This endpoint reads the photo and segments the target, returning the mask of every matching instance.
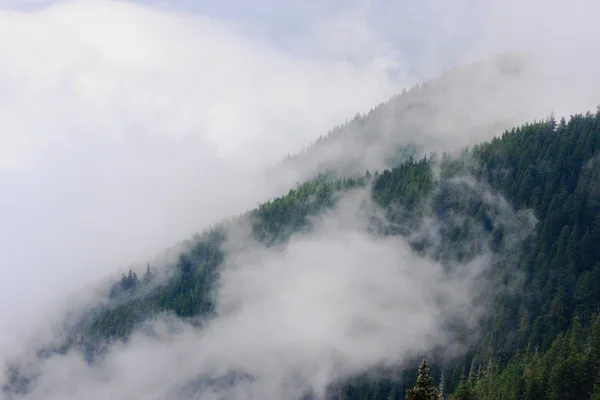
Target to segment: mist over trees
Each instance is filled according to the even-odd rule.
[[[403,356],[401,364],[381,360],[380,366],[369,365],[357,374],[354,370],[333,382],[326,382],[325,394],[306,384],[305,398],[324,396],[333,399],[600,399],[600,112],[574,115],[557,121],[554,117],[513,128],[493,139],[455,153],[434,152],[425,155],[417,146],[388,146],[393,132],[382,132],[375,116],[360,116],[314,145],[330,141],[335,143],[338,135],[349,143],[359,137],[367,142],[372,139],[389,157],[380,169],[366,169],[355,152],[344,160],[353,167],[336,170],[319,163],[319,173],[287,193],[229,221],[224,221],[187,242],[187,248],[163,275],[158,274],[150,264],[140,271],[127,270],[107,292],[108,301],[84,313],[84,317],[68,329],[59,345],[50,345],[36,353],[40,361],[80,354],[88,366],[102,363],[107,352],[119,345],[125,346],[138,330],[149,329],[145,322],[173,315],[195,330],[210,329],[211,323],[221,317],[217,294],[223,285],[224,268],[227,268],[233,243],[240,248],[258,248],[283,253],[293,237],[311,233],[322,215],[335,209],[352,193],[366,190],[367,195],[358,208],[369,210],[367,230],[372,237],[401,237],[410,246],[411,254],[438,264],[445,275],[464,273],[463,266],[486,256],[486,268],[474,280],[477,290],[471,294],[482,309],[470,309],[467,316],[449,308],[443,322],[444,336],[453,351],[440,344]],[[227,371],[217,377],[192,376],[184,392],[190,397],[232,395],[227,391],[253,380],[250,371]],[[26,398],[36,392],[37,373],[29,373],[17,360],[7,368],[4,392],[8,398]],[[418,97],[419,91],[395,97],[386,108],[406,102],[415,106],[411,96]],[[435,111],[425,106],[418,121]],[[299,162],[311,149],[287,162]],[[340,132],[352,132],[356,135],[351,141]],[[238,235],[246,237],[247,242],[232,239]]]

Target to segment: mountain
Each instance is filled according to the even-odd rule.
[[[560,94],[567,91],[557,85],[548,75],[547,68],[539,67],[541,61],[520,53],[507,53],[447,71],[440,76],[412,87],[371,109],[368,113],[355,115],[353,119],[335,128],[299,153],[288,157],[271,171],[273,176],[285,175],[300,176],[299,181],[308,180],[320,172],[329,171],[344,175],[364,173],[367,168],[371,171],[394,167],[411,156],[421,157],[433,151],[442,152],[452,152],[478,143],[534,117],[546,117],[553,109],[561,108]]]
[[[181,341],[185,354],[203,340],[215,345],[200,348],[198,370],[181,371],[174,388],[159,387],[151,390],[159,398],[254,398],[269,392],[272,398],[401,399],[414,384],[419,360],[427,356],[435,382],[456,399],[600,399],[600,112],[575,115],[557,122],[553,116],[506,131],[499,137],[446,154],[444,140],[433,142],[464,124],[466,136],[487,134],[507,121],[473,116],[475,124],[453,106],[457,99],[452,93],[467,93],[462,99],[474,97],[477,94],[464,86],[472,80],[458,70],[392,99],[366,115],[335,129],[311,148],[285,161],[282,168],[302,165],[302,173],[311,177],[283,196],[275,198],[242,215],[222,222],[180,245],[176,259],[163,266],[148,265],[145,270],[126,272],[108,289],[106,299],[67,326],[59,343],[39,348],[33,361],[15,360],[7,369],[4,391],[8,398],[43,398],[61,362],[75,362],[91,371],[76,378],[74,384],[88,384],[89,374],[120,365],[114,355],[143,340]],[[335,312],[321,315],[336,319],[335,328],[349,332],[341,337],[351,344],[324,348],[311,329],[299,336],[301,351],[288,354],[275,335],[267,341],[273,352],[263,356],[282,365],[253,369],[258,361],[221,360],[214,337],[231,334],[215,327],[229,326],[233,317],[244,315],[239,299],[250,299],[263,306],[263,301],[281,301],[292,313],[275,321],[283,325],[297,320],[327,324],[327,321],[293,314],[293,307],[318,315],[321,307]],[[283,276],[272,281],[284,289],[273,292],[271,276],[279,277],[281,266],[294,254],[309,257],[294,268],[305,268],[310,274]],[[312,348],[327,350],[327,373],[311,373],[321,367],[311,363],[323,356],[309,353]],[[342,251],[365,259],[335,258],[326,250],[342,241]],[[509,60],[500,64],[500,73],[518,78],[520,67]],[[246,330],[236,334],[232,346],[246,336],[253,339],[252,320],[244,320]],[[229,351],[244,359],[255,342]],[[323,275],[321,263],[328,254],[336,268]],[[222,291],[245,292],[228,303],[220,297]],[[295,290],[313,290],[297,305]],[[282,327],[286,335],[302,326]],[[265,392],[265,381],[278,388]],[[286,359],[269,358],[279,351]],[[322,283],[312,278],[332,278]],[[347,287],[357,291],[347,297]],[[208,367],[213,357],[220,362]],[[340,299],[353,304],[335,304]],[[411,306],[399,308],[398,301]]]

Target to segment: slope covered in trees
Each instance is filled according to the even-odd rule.
[[[367,188],[373,201],[385,211],[386,223],[374,218],[369,229],[376,235],[405,235],[415,253],[441,261],[448,268],[468,261],[482,253],[491,252],[493,267],[486,277],[492,284],[480,300],[490,312],[468,325],[460,324],[448,330],[455,340],[469,347],[461,357],[442,357],[432,348],[432,374],[437,390],[425,375],[419,379],[424,389],[409,391],[417,377],[412,365],[399,365],[393,372],[387,369],[331,384],[331,397],[349,399],[403,399],[449,395],[456,399],[600,399],[600,195],[600,111],[594,114],[576,115],[557,123],[553,118],[506,131],[502,136],[455,154],[433,155],[416,160],[407,153],[394,168],[340,177],[330,173],[321,175],[239,217],[219,225],[192,240],[161,281],[150,266],[140,279],[132,270],[109,290],[110,301],[89,311],[81,321],[71,328],[63,345],[38,352],[40,359],[70,351],[82,351],[89,363],[102,358],[103,352],[113,341],[124,340],[145,321],[167,312],[183,318],[198,328],[215,316],[214,292],[218,290],[219,269],[226,257],[222,245],[235,227],[248,226],[253,239],[267,247],[284,246],[294,232],[310,231],[314,218],[336,205],[341,195],[356,188]],[[36,377],[21,375],[17,364],[9,367],[6,393],[28,393]],[[440,222],[436,240],[418,234],[428,217]],[[470,334],[474,331],[481,333],[475,341]],[[429,373],[422,364],[420,374]],[[532,224],[530,211],[538,222]]]
[[[595,114],[575,115],[567,122],[563,119],[557,124],[553,119],[516,128],[489,142],[477,146],[462,155],[476,163],[450,162],[447,167],[472,174],[503,193],[516,207],[533,209],[538,220],[533,237],[525,243],[525,248],[517,263],[516,274],[502,277],[507,281],[518,277],[519,291],[504,290],[493,293],[491,313],[483,323],[484,338],[472,347],[468,355],[443,367],[445,371],[443,384],[450,399],[600,399],[599,329],[600,307],[600,163],[600,111]],[[403,398],[403,392],[412,385],[404,379],[405,384],[393,386],[386,391],[372,391],[373,383],[364,386],[360,393],[350,397],[376,399]]]
[[[528,57],[516,53],[501,55],[476,63],[447,71],[440,76],[412,87],[373,108],[367,113],[357,114],[351,120],[332,129],[325,135],[320,136],[316,142],[297,154],[288,157],[273,170],[274,175],[289,173],[303,180],[310,179],[316,172],[329,171],[344,174],[359,174],[367,170],[392,168],[410,157],[420,157],[431,151],[449,151],[478,142],[529,119],[531,115],[545,116],[550,107],[540,104],[536,82],[536,69]],[[538,101],[528,101],[530,96],[534,96]]]

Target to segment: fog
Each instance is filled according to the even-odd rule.
[[[0,340],[29,331],[31,323],[53,308],[52,301],[108,275],[116,276],[132,262],[145,261],[171,244],[202,230],[205,225],[247,210],[277,191],[260,180],[260,169],[300,146],[356,110],[382,100],[399,88],[377,64],[357,68],[345,62],[300,59],[259,42],[247,40],[227,23],[178,12],[164,12],[120,2],[66,2],[32,12],[0,11],[0,105],[0,177],[3,188],[0,202],[2,229],[2,303],[20,304],[3,310],[0,327],[10,326]]]
[[[226,260],[222,268],[217,304],[217,316],[199,330],[167,317],[154,322],[151,336],[139,330],[127,344],[115,344],[102,362],[88,365],[76,351],[31,364],[29,372],[40,373],[27,399],[90,399],[143,397],[148,399],[179,398],[298,398],[310,390],[321,398],[330,383],[378,366],[392,366],[428,352],[435,346],[443,346],[451,357],[464,351],[448,329],[448,322],[472,324],[486,312],[485,302],[478,300],[492,285],[484,279],[497,260],[486,249],[486,235],[480,237],[483,250],[471,262],[456,265],[450,271],[429,258],[416,255],[402,237],[378,237],[367,233],[369,221],[384,214],[371,202],[369,189],[357,189],[343,195],[335,208],[314,219],[314,228],[309,233],[295,234],[284,249],[267,248],[250,240],[243,226],[231,226],[225,247]],[[536,220],[519,218],[501,197],[492,195],[471,180],[468,185],[481,190],[483,200],[492,208],[495,222],[514,223],[521,219],[521,226],[517,229],[524,237],[531,233]],[[417,234],[432,240],[443,222],[433,219]],[[518,240],[509,250],[513,253],[519,250]],[[239,377],[230,383],[232,371]]]
[[[48,333],[48,326],[76,301],[79,307],[96,299],[96,284],[117,276],[132,263],[145,262],[178,241],[223,218],[242,213],[269,198],[286,192],[308,170],[301,166],[281,182],[267,181],[262,171],[358,113],[365,112],[419,79],[437,76],[443,69],[477,61],[504,51],[518,51],[526,72],[508,80],[497,74],[486,75],[466,92],[449,92],[439,102],[441,111],[421,142],[433,149],[468,145],[500,133],[504,128],[554,112],[558,116],[592,109],[600,102],[598,30],[594,16],[600,7],[593,1],[481,2],[471,9],[466,1],[453,8],[437,1],[393,7],[385,2],[355,2],[325,14],[299,31],[273,42],[234,20],[180,7],[100,0],[94,1],[42,2],[19,9],[9,0],[0,7],[0,222],[1,283],[0,354],[16,354],[28,346],[26,338]],[[148,382],[173,366],[170,352],[184,352],[189,343],[207,346],[218,337],[224,341],[203,359],[186,361],[195,374],[212,364],[215,368],[244,367],[255,360],[246,347],[232,348],[234,329],[257,313],[281,317],[286,341],[298,338],[288,332],[306,326],[301,344],[257,340],[274,322],[265,320],[247,335],[278,367],[279,356],[317,389],[341,371],[331,365],[342,362],[352,369],[381,361],[381,349],[371,346],[380,339],[399,361],[412,352],[445,342],[445,336],[434,337],[421,348],[415,339],[436,331],[436,317],[447,310],[432,307],[421,313],[407,312],[418,326],[397,349],[386,340],[399,326],[377,326],[374,336],[351,340],[334,329],[364,315],[362,306],[378,310],[380,303],[392,304],[391,312],[403,312],[411,297],[390,288],[411,286],[410,268],[396,265],[393,259],[406,259],[404,245],[366,237],[360,229],[343,227],[334,234],[297,239],[283,254],[257,254],[257,262],[233,275],[222,296],[238,297],[240,310],[215,324],[200,341],[195,331],[153,346],[165,361],[148,375]],[[68,360],[52,360],[84,375],[73,398],[104,394],[105,389],[123,397],[139,388],[114,381],[101,390],[102,374],[112,374],[108,364],[99,372],[79,368]],[[141,338],[128,348],[111,352],[127,384],[148,350],[148,339]],[[349,292],[372,279],[382,297],[351,304],[348,313],[338,308]],[[277,299],[298,309],[299,319],[279,315],[282,309],[269,309]],[[309,265],[300,276],[278,275],[277,265]],[[380,272],[373,275],[361,268],[376,253],[382,253]],[[447,290],[428,261],[414,260],[433,275],[434,290]],[[47,375],[43,387],[70,388],[56,376]],[[266,287],[244,287],[236,280],[246,276]],[[325,362],[316,356],[325,349],[341,356]],[[323,303],[323,313],[302,317],[315,303]],[[342,282],[338,292],[322,285],[322,279]],[[370,154],[375,161],[388,142],[378,144]],[[462,130],[463,126],[494,126],[493,130]],[[413,17],[424,24],[390,23],[390,19],[407,22]],[[470,297],[449,304],[458,307],[472,302]],[[307,376],[303,376],[305,365],[317,365]],[[250,396],[268,389],[249,387]],[[493,101],[478,101],[489,90]],[[333,164],[340,153],[326,152]],[[350,275],[338,270],[347,261]],[[294,288],[300,297],[285,297]],[[284,286],[293,280],[298,286]]]

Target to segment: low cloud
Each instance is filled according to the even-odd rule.
[[[59,2],[27,12],[0,8],[0,168],[3,195],[0,200],[2,264],[1,301],[17,305],[6,309],[0,318],[0,325],[9,328],[0,334],[0,345],[13,346],[21,335],[34,329],[66,294],[111,275],[116,276],[131,263],[146,260],[166,247],[191,235],[211,223],[242,212],[290,187],[287,181],[280,187],[266,182],[261,168],[308,142],[350,114],[385,99],[400,87],[379,65],[367,62],[358,67],[344,60],[300,58],[262,42],[245,38],[235,24],[181,11],[167,11],[120,1]]]
[[[481,298],[491,283],[482,280],[498,260],[485,246],[466,262],[453,265],[451,269],[430,257],[417,255],[406,238],[399,236],[382,237],[367,233],[374,218],[382,218],[383,213],[370,199],[370,189],[355,189],[341,197],[334,208],[315,218],[310,232],[293,235],[285,247],[267,248],[248,237],[243,226],[231,226],[225,246],[226,258],[221,270],[217,304],[217,316],[199,330],[171,318],[154,322],[151,336],[145,330],[136,332],[126,344],[115,344],[101,361],[88,366],[75,349],[63,356],[55,356],[30,367],[40,375],[27,399],[82,398],[86,399],[143,397],[151,399],[174,398],[210,399],[231,396],[238,398],[296,398],[310,391],[321,397],[331,383],[375,367],[399,365],[436,347],[446,348],[446,356],[454,356],[464,350],[449,329],[449,324],[467,324],[472,328],[486,310]],[[501,197],[488,191],[481,197],[493,210],[494,223],[513,221],[518,217]],[[434,247],[440,245],[438,233],[445,223],[432,215],[421,231],[421,238],[428,237]],[[518,244],[513,244],[510,251],[518,250]],[[531,228],[533,220],[524,224]]]
[[[520,50],[518,74],[505,74],[493,63],[478,76],[467,74],[444,93],[432,93],[433,115],[417,113],[399,126],[390,108],[371,129],[385,136],[371,148],[353,140],[324,152],[324,159],[333,164],[356,149],[368,167],[381,168],[381,156],[393,145],[415,142],[431,149],[451,149],[486,139],[526,120],[546,117],[552,109],[559,115],[589,110],[599,102],[593,12],[598,7],[593,1],[577,1],[572,9],[553,1],[532,5],[487,2],[481,7],[455,9],[446,20],[437,21],[447,7],[409,6],[374,19],[366,3],[331,20],[317,21],[311,34],[283,38],[279,43],[306,53],[301,57],[261,41],[248,39],[236,24],[196,14],[112,1],[61,2],[26,12],[0,8],[0,182],[4,188],[0,201],[2,272],[0,299],[6,306],[0,318],[0,354],[13,356],[28,346],[22,338],[35,332],[52,336],[45,328],[75,302],[82,308],[100,296],[93,292],[63,308],[65,294],[121,273],[129,263],[140,260],[222,218],[238,214],[275,195],[315,171],[303,164],[277,184],[264,180],[263,167],[298,149],[356,112],[365,111],[402,89],[405,73],[428,75],[445,66],[506,50]],[[105,364],[87,368],[75,353],[49,360],[36,394],[43,398],[79,398],[128,397],[145,391],[149,399],[193,373],[218,374],[231,368],[246,368],[260,379],[236,387],[251,398],[268,390],[291,390],[284,384],[291,374],[318,390],[330,379],[376,363],[397,361],[446,338],[436,336],[437,316],[447,311],[411,292],[425,278],[422,288],[443,297],[454,284],[470,286],[471,280],[445,280],[436,262],[412,256],[402,239],[375,239],[365,234],[359,218],[327,217],[312,235],[294,238],[287,249],[280,253],[258,248],[230,255],[220,302],[224,316],[201,334],[186,327],[178,336],[136,337],[126,346],[113,348]],[[383,354],[374,337],[388,339],[405,330],[396,319],[382,320],[401,310],[418,330],[406,332],[406,340],[385,344],[392,355]],[[414,39],[415,48],[425,49],[414,64],[401,58],[416,55],[408,49],[397,50],[395,38]],[[257,369],[258,352],[242,339],[246,329],[272,363]],[[399,10],[405,20],[429,21],[430,35],[398,20]],[[401,31],[387,36],[375,30],[373,21],[386,21]],[[472,33],[460,52],[447,44],[467,31]],[[449,307],[470,307],[473,298],[450,298]],[[259,340],[267,328],[282,334],[284,338]],[[278,307],[270,298],[296,310],[297,320]],[[410,303],[432,314],[396,309]],[[482,257],[469,267],[477,271],[489,262]],[[259,386],[272,373],[278,385]],[[352,26],[353,43],[341,45]],[[392,291],[391,283],[406,289],[405,293]],[[416,338],[431,335],[422,348]],[[254,317],[265,326],[247,325]],[[378,312],[362,315],[367,306]],[[409,68],[420,62],[419,72]],[[242,277],[253,285],[240,285]],[[376,266],[361,270],[358,264]]]

